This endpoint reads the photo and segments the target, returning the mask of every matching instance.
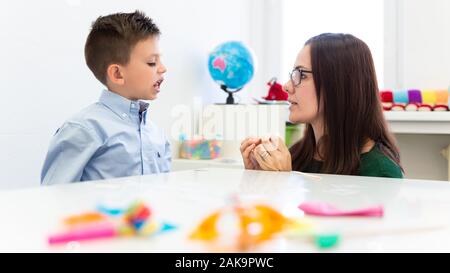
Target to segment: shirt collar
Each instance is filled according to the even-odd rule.
[[[103,90],[101,95],[99,101],[105,105],[118,115],[123,119],[127,119],[130,116],[135,116],[139,117],[139,112],[143,113],[142,117],[143,117],[145,123],[146,116],[146,112],[148,108],[149,104],[145,102],[141,101],[133,101],[121,96],[118,94],[108,90]]]

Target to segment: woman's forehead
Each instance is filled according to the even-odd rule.
[[[295,64],[295,67],[301,67],[310,69],[311,67],[310,48],[309,44],[301,49],[297,56]]]

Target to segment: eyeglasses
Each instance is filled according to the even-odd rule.
[[[301,80],[305,77],[305,73],[308,73],[313,74],[313,72],[311,71],[306,70],[300,67],[295,67],[289,75],[292,82],[295,88],[301,84]]]

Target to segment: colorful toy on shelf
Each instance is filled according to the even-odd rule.
[[[267,84],[269,88],[267,96],[259,98],[252,98],[259,104],[280,105],[288,105],[288,94],[285,90],[284,92],[282,85],[277,82],[277,78],[273,77]]]
[[[215,159],[220,157],[221,153],[222,141],[218,139],[213,139],[195,138],[190,140],[183,136],[180,136],[180,158],[189,159]]]
[[[70,216],[63,220],[66,231],[56,234],[48,236],[48,244],[60,244],[75,241],[80,241],[101,239],[125,236],[135,236],[146,237],[170,230],[176,227],[164,222],[161,223],[151,218],[152,214],[150,208],[141,202],[136,202],[126,209],[112,209],[101,206],[98,207],[97,211],[84,213],[79,215]]]
[[[380,95],[383,107],[384,110],[389,111],[449,111],[450,103],[449,94],[450,90],[426,90],[411,89],[407,90],[386,90],[380,91]]]
[[[277,78],[273,78],[266,84],[270,87],[269,89],[268,94],[266,97],[262,97],[266,100],[285,101],[289,100],[288,99],[288,94],[285,90],[284,92],[282,85],[277,82]]]
[[[383,110],[388,111],[392,109],[393,105],[393,92],[389,90],[383,90],[385,91],[380,91],[380,95],[383,108]]]

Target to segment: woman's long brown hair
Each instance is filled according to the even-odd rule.
[[[301,140],[291,147],[292,163],[293,170],[305,171],[314,159],[314,155],[320,151],[320,156],[323,160],[322,173],[353,175],[357,174],[360,166],[360,157],[362,149],[368,139],[374,140],[383,153],[394,162],[400,166],[400,160],[399,151],[392,136],[388,131],[380,100],[375,69],[370,49],[363,41],[349,34],[336,34],[326,33],[314,37],[307,41],[305,46],[310,45],[312,69],[318,104],[322,108],[324,121],[324,134],[317,145],[312,126],[307,124],[304,136]]]

